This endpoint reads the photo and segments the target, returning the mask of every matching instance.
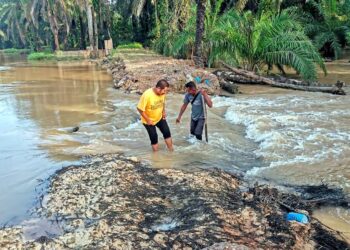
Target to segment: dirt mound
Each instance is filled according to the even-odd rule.
[[[142,49],[119,49],[115,56],[108,58],[106,58],[99,62],[99,65],[109,70],[113,77],[113,83],[115,88],[124,90],[131,93],[142,93],[147,89],[155,86],[156,82],[161,79],[165,79],[170,83],[172,91],[182,93],[184,92],[184,86],[187,81],[195,81],[199,87],[207,90],[209,94],[220,93],[220,85],[217,76],[208,71],[201,69],[196,69],[190,60],[181,60],[162,56],[148,50]]]

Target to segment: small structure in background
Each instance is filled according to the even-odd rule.
[[[113,42],[111,37],[109,40],[104,40],[105,54],[105,56],[109,56],[112,52],[113,48]]]

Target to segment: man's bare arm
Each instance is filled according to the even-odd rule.
[[[176,123],[180,123],[181,119],[181,118],[187,107],[188,106],[188,102],[187,104],[185,103],[184,103],[181,108],[180,111],[180,112],[177,119],[176,118]]]
[[[148,125],[154,125],[152,121],[150,119],[146,114],[145,111],[140,110],[142,109],[137,108],[138,111],[142,117],[146,120]]]

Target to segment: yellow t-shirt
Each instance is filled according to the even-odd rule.
[[[137,106],[137,108],[143,111],[145,111],[146,114],[154,124],[158,123],[162,118],[162,116],[165,100],[165,95],[160,95],[155,94],[152,88],[150,88],[143,93]],[[147,121],[141,116],[142,123],[147,124]]]

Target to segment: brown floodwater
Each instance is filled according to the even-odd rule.
[[[174,153],[168,153],[161,139],[161,152],[152,154],[146,132],[140,122],[136,109],[139,96],[124,94],[112,88],[110,75],[89,62],[30,63],[19,57],[0,57],[0,187],[2,191],[0,195],[0,223],[18,223],[31,217],[28,209],[32,208],[38,195],[45,187],[41,182],[63,166],[81,162],[83,156],[96,153],[121,152],[138,157],[158,168],[174,168],[189,169],[218,167],[233,172],[245,172],[247,180],[262,178],[279,185],[289,184],[298,185],[327,183],[342,188],[349,196],[350,192],[350,102],[349,96],[335,96],[327,94],[302,92],[276,89],[263,86],[246,86],[241,88],[244,94],[232,97],[214,97],[214,108],[209,110],[209,144],[198,142],[188,135],[189,119],[189,110],[185,115],[181,124],[175,124],[175,120],[182,101],[182,95],[169,94],[167,98],[168,120],[176,147]],[[350,217],[349,212],[339,208],[327,208],[316,212],[319,219],[342,232],[350,232]],[[321,82],[334,82],[339,79],[350,83],[350,64],[343,60],[327,64],[329,75],[321,78]],[[72,128],[79,126],[79,131],[72,133]]]

